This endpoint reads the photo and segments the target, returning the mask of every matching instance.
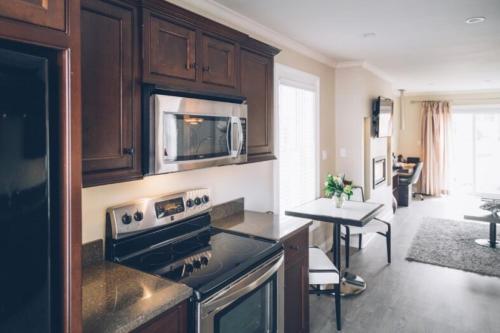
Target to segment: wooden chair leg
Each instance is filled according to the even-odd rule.
[[[346,268],[349,268],[350,247],[350,229],[347,225],[346,228],[346,233],[344,241],[345,241],[345,254]]]
[[[362,246],[362,234],[359,234],[359,238],[358,249],[361,250]]]
[[[341,302],[340,287],[340,283],[335,286],[335,306],[336,318],[336,322],[337,330],[340,331],[341,329]]]

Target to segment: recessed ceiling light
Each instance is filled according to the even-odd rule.
[[[467,19],[466,18],[465,23],[469,24],[473,24],[480,23],[484,22],[486,19],[485,17],[471,17]]]
[[[372,38],[376,37],[376,33],[374,32],[366,32],[368,33],[363,33],[362,37],[363,36],[365,38]]]

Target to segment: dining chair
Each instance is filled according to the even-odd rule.
[[[383,220],[377,217],[375,217],[363,227],[345,226],[341,230],[341,237],[345,243],[345,254],[346,268],[349,268],[350,246],[350,242],[351,236],[358,235],[358,249],[362,249],[362,242],[363,234],[375,233],[386,238],[387,256],[387,260],[390,265],[391,261],[391,222]],[[349,200],[365,202],[364,192],[362,186],[352,186],[353,194]]]
[[[309,247],[309,270],[308,274],[310,287],[309,294],[314,294],[318,295],[325,294],[334,294],[335,300],[335,310],[337,331],[341,331],[341,303],[340,280],[340,276],[339,271],[324,252],[319,247]],[[322,287],[327,285],[333,285],[333,288],[327,289],[322,289]]]

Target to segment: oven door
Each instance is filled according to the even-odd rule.
[[[235,332],[242,333],[267,332],[271,333],[284,332],[284,315],[283,310],[284,294],[284,254],[280,254],[267,261],[227,287],[198,304],[197,311],[197,333],[231,333]]]

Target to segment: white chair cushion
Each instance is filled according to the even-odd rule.
[[[372,220],[362,227],[358,227],[350,226],[350,234],[353,235],[365,234],[370,233],[381,232],[386,233],[388,228],[386,224],[382,222],[375,219]],[[391,224],[394,214],[393,216],[392,212],[384,209],[376,216],[378,218]],[[341,233],[345,236],[345,227],[341,229]]]
[[[338,270],[325,253],[321,249],[313,247],[309,247],[309,284],[314,285],[335,284],[339,284],[339,274]]]

